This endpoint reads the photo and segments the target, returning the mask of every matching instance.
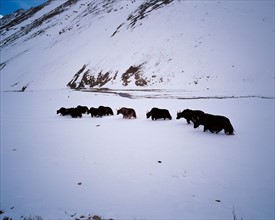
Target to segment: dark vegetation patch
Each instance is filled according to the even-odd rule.
[[[104,88],[104,87],[108,82],[112,82],[117,81],[118,77],[118,71],[106,71],[106,72],[102,70],[98,72],[94,72],[93,73],[91,69],[88,69],[86,65],[83,65],[83,67],[77,71],[77,72],[73,77],[71,81],[67,84],[68,87],[72,89],[77,89],[77,90],[81,89],[94,88]],[[148,84],[149,80],[145,77],[142,74],[142,66],[143,64],[136,66],[130,66],[121,76],[121,82],[123,86],[128,86],[128,85],[133,79],[136,86],[145,86]]]
[[[73,78],[73,79],[66,85],[72,89],[77,89],[77,84],[76,82],[82,72],[86,69],[86,65],[82,65],[84,66],[75,74]]]
[[[133,77],[134,77],[135,81],[135,85],[140,86],[145,86],[147,85],[147,81],[146,78],[143,78],[141,72],[142,64],[138,66],[131,66],[127,69],[125,73],[123,73],[121,79],[122,77],[122,84],[123,86],[127,86],[131,81],[130,78]]]
[[[145,18],[148,17],[151,12],[169,4],[174,0],[150,0],[152,1],[147,1],[143,3],[139,6],[137,10],[130,14],[127,19],[127,22],[120,24],[115,31],[111,36],[113,37],[116,33],[118,33],[120,28],[126,24],[127,26],[127,28],[133,28],[138,25],[136,24]]]
[[[89,86],[91,88],[98,86],[98,87],[102,87],[107,83],[113,79],[110,75],[110,73],[109,72],[103,73],[105,72],[101,71],[99,73],[91,75],[90,72],[92,71],[89,69],[86,70],[86,65],[85,65],[74,75],[73,79],[66,85],[72,89],[83,89],[87,87],[85,86]],[[82,74],[82,77],[80,81],[78,83],[77,81],[80,77]],[[115,76],[116,78],[116,73]]]
[[[129,24],[131,28],[134,28],[137,22],[140,21],[146,17],[154,10],[156,10],[164,6],[165,5],[167,5],[173,1],[174,0],[150,0],[152,1],[145,2],[140,6],[139,7],[134,13],[130,14],[128,18],[126,19],[131,23]]]
[[[93,75],[89,75],[90,70],[87,70],[83,75],[82,79],[79,85],[79,89],[84,88],[85,88],[85,85],[89,85],[90,87],[94,87],[96,86],[101,87],[105,85],[105,84],[111,80],[112,80],[112,77],[110,77],[110,73],[108,72],[104,73],[101,71],[96,75],[98,76]]]

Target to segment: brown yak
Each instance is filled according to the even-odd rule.
[[[133,117],[134,118],[136,118],[136,113],[134,109],[130,108],[123,107],[118,110],[117,111],[117,115],[122,114],[124,119],[129,119]]]

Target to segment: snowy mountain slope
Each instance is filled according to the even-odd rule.
[[[24,86],[28,85],[28,89],[64,88],[69,82],[74,81],[72,88],[95,88],[102,87],[112,89],[150,89],[154,88],[171,89],[186,91],[195,91],[202,95],[212,94],[229,95],[250,95],[273,96],[274,80],[274,1],[223,1],[219,2],[211,1],[166,1],[162,0],[146,1],[49,1],[31,17],[20,22],[8,29],[1,27],[1,90],[19,90]],[[73,76],[86,64],[86,70],[77,77]]]

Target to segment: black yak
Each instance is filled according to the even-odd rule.
[[[68,109],[67,109],[69,113],[69,115],[73,118],[75,118],[80,117],[81,119],[82,115],[81,110],[77,108],[70,108]]]
[[[130,108],[123,107],[118,110],[117,111],[117,115],[122,114],[124,119],[129,119],[133,117],[134,118],[136,118],[136,113],[134,109]]]
[[[57,109],[57,114],[59,114],[63,116],[68,115],[69,115],[68,109],[64,108],[66,107],[61,107],[58,111]]]
[[[204,113],[205,112],[198,110],[194,110],[186,109],[181,112],[179,111],[178,110],[177,115],[176,119],[185,118],[188,124],[190,124],[190,120],[191,121],[194,123],[193,119],[191,118],[196,118],[197,116],[199,117],[203,115]]]
[[[57,109],[57,114],[59,114],[63,116],[69,115],[74,118],[80,117],[80,118],[82,117],[82,113],[80,109],[78,108],[67,108],[61,107],[58,111]]]
[[[146,113],[147,119],[150,117],[153,119],[151,120],[156,120],[162,118],[165,120],[167,118],[171,120],[172,118],[168,110],[166,109],[160,109],[155,107],[151,109],[151,111]]]
[[[217,133],[217,134],[222,130],[224,129],[224,133],[227,135],[234,135],[234,129],[230,121],[227,117],[224,116],[207,114],[206,113],[198,117],[193,118],[194,126],[194,128],[196,128],[203,124],[204,128],[204,132],[208,130],[213,133]]]
[[[99,106],[98,109],[101,113],[103,116],[108,115],[114,115],[112,109],[109,107],[103,106]]]
[[[91,114],[91,117],[100,117],[104,116],[113,115],[113,112],[111,108],[110,107],[100,106],[97,108],[91,107],[89,111],[87,112]]]
[[[78,105],[76,108],[83,114],[87,113],[88,115],[89,110],[87,106],[82,106]]]
[[[91,115],[91,117],[102,117],[103,115],[101,111],[97,108],[91,107],[88,113],[92,114]]]

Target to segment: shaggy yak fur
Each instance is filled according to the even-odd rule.
[[[78,105],[76,108],[83,114],[87,113],[88,115],[89,110],[87,106],[82,106]]]
[[[227,135],[234,135],[234,129],[228,118],[224,116],[207,114],[203,114],[203,115],[193,118],[192,120],[194,123],[194,128],[196,128],[203,124],[204,128],[204,132],[208,130],[213,133],[217,133],[217,134],[222,130],[224,129],[224,133]]]
[[[69,115],[69,114],[68,110],[64,107],[61,107],[58,111],[57,109],[57,114],[59,114],[63,116],[68,115]]]
[[[97,108],[91,107],[89,111],[89,112],[91,115],[91,117],[102,117],[103,115],[101,111]]]
[[[111,108],[110,107],[100,106],[97,108],[91,107],[89,111],[87,112],[91,114],[91,117],[100,117],[104,116],[113,115],[113,112]]]
[[[134,109],[130,108],[122,107],[124,108],[122,108],[118,110],[117,111],[117,115],[122,114],[124,119],[129,119],[133,117],[134,118],[136,118],[136,113]]]
[[[191,118],[196,118],[197,116],[200,117],[204,114],[204,112],[199,110],[194,110],[186,109],[181,112],[179,111],[178,110],[177,115],[176,119],[185,118],[188,124],[190,124],[190,120],[191,121],[194,123],[193,119]]]
[[[80,117],[80,118],[82,117],[82,113],[81,113],[80,109],[76,108],[67,108],[61,107],[58,111],[57,109],[57,114],[59,114],[63,116],[69,115],[74,118]]]
[[[151,109],[151,111],[146,113],[147,119],[150,117],[153,119],[151,120],[155,120],[163,118],[165,120],[167,118],[171,120],[172,118],[168,110],[166,109],[160,109],[155,107]]]
[[[108,115],[114,115],[112,109],[109,107],[103,106],[99,106],[98,108],[100,112],[101,112],[103,116]]]
[[[69,115],[73,118],[81,117],[80,118],[82,117],[82,113],[81,113],[80,109],[74,108],[70,108],[68,109]]]

